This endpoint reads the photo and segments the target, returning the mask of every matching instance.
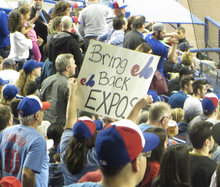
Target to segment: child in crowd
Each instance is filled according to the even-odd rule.
[[[122,16],[116,16],[113,20],[113,28],[115,28],[108,31],[108,32],[98,37],[97,40],[100,41],[104,42],[106,39],[106,43],[114,45],[121,47],[123,47],[124,37],[124,31],[126,30],[127,26],[127,20]]]
[[[29,33],[30,37],[32,41],[33,46],[32,51],[33,55],[33,59],[37,61],[38,62],[40,62],[41,58],[41,55],[38,44],[41,45],[43,42],[41,38],[39,36],[38,39],[35,31],[33,28],[33,27],[32,23],[28,22],[28,20],[30,17],[30,8],[23,6],[19,8],[19,12],[22,14],[24,21],[24,25],[21,29],[21,33],[25,35],[25,34]]]

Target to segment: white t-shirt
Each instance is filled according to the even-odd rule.
[[[2,78],[4,80],[9,80],[9,84],[13,84],[14,85],[18,79],[20,74],[20,73],[14,70],[3,70],[1,71],[0,72],[0,78]]]
[[[10,38],[11,48],[10,53],[8,58],[11,58],[16,61],[19,61],[23,59],[27,59],[29,56],[29,49],[32,49],[33,45],[32,46],[32,41],[31,39],[27,39],[23,34],[17,31],[15,32],[10,34]]]

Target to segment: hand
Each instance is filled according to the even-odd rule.
[[[155,24],[157,22],[153,21],[151,21],[147,24],[149,24],[149,26],[151,26]]]
[[[137,101],[136,105],[137,105],[142,109],[143,108],[150,107],[152,105],[153,101],[153,99],[151,95],[145,95],[143,96]]]
[[[171,37],[169,41],[173,44],[177,44],[178,43],[178,39],[175,35]]]
[[[67,83],[67,87],[68,87],[71,93],[75,94],[76,91],[78,87],[78,79],[74,78],[70,78]]]
[[[41,46],[43,44],[44,40],[40,37],[38,36],[37,42],[38,46]]]
[[[38,19],[39,15],[38,10],[35,15],[35,18]]]
[[[179,132],[178,125],[176,124],[175,128],[175,132],[174,136],[178,134]]]

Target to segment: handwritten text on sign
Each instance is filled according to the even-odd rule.
[[[137,99],[147,93],[151,81],[159,60],[159,56],[150,55],[118,47],[92,40],[91,40],[78,78],[80,83],[79,88],[77,91],[77,108],[104,116],[108,116],[116,119],[125,118],[134,105]]]

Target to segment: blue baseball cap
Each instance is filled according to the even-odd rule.
[[[20,103],[19,104],[17,108],[18,114],[19,116],[24,117],[29,116],[36,113],[41,110],[45,110],[49,108],[50,107],[50,103],[48,102],[41,102],[39,98],[38,97],[34,95],[32,95],[24,97]]]
[[[0,80],[0,86],[4,85],[9,83],[9,80],[3,80],[1,77]]]
[[[74,138],[78,141],[84,141],[84,140],[89,138],[95,133],[96,129],[96,125],[95,123],[91,118],[87,117],[80,117],[80,119],[79,117],[73,127],[73,134]]]
[[[107,128],[100,132],[97,137],[95,147],[98,161],[100,166],[107,167],[117,167],[122,166],[134,160],[142,152],[147,152],[152,150],[157,147],[160,141],[159,137],[152,133],[142,133],[141,129],[133,122],[129,120],[121,120],[108,125]]]
[[[24,67],[23,65],[23,69],[26,73],[30,73],[36,68],[38,68],[43,66],[43,62],[38,62],[32,59],[30,60],[25,62]]]
[[[16,96],[19,92],[19,88],[17,86],[13,85],[6,85],[6,86],[3,91],[3,97],[8,100],[15,98]]]

